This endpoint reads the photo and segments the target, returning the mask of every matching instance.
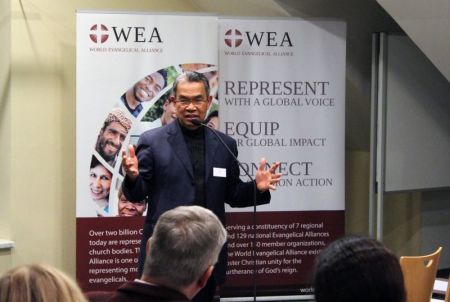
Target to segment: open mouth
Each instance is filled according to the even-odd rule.
[[[93,200],[100,200],[104,198],[103,193],[101,192],[96,193],[92,191],[91,194],[92,192],[91,196]]]
[[[104,191],[96,189],[91,189],[91,192],[96,195],[98,195],[102,193]]]
[[[114,153],[118,151],[118,147],[111,143],[107,143],[105,146],[105,152],[110,153]]]
[[[139,88],[137,91],[137,94],[144,98],[149,97],[149,93],[143,88]]]

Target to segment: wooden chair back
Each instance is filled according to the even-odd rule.
[[[442,247],[439,247],[434,253],[423,256],[404,256],[400,257],[400,264],[404,277],[406,293],[408,302],[430,302],[431,297],[440,258]]]
[[[445,302],[450,302],[450,276],[448,280],[447,288],[445,296]]]

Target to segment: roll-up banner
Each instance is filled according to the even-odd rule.
[[[182,71],[193,70],[204,73],[210,81],[214,100],[209,112],[211,123],[237,140],[240,160],[250,174],[255,175],[259,160],[263,155],[270,162],[279,161],[283,177],[269,205],[259,206],[254,226],[252,209],[227,209],[228,251],[227,283],[221,289],[221,297],[253,296],[255,275],[257,296],[306,296],[312,294],[311,279],[313,260],[324,246],[344,233],[344,94],[345,72],[345,23],[330,21],[309,21],[293,19],[225,19],[204,15],[174,15],[79,11],[77,15],[77,273],[77,279],[84,291],[113,289],[137,276],[137,257],[147,203],[130,204],[122,195],[119,189],[123,178],[119,149],[130,144],[135,144],[143,131],[170,123],[173,108],[166,101],[174,80]],[[242,171],[242,180],[248,180]]]
[[[195,70],[204,73],[213,81],[217,76],[218,55],[217,50],[217,17],[202,15],[162,15],[158,14],[79,11],[77,15],[77,212],[77,247],[77,279],[83,290],[113,290],[126,281],[136,279],[140,239],[146,208],[145,199],[139,204],[129,203],[119,190],[123,178],[120,150],[124,145],[135,144],[143,131],[163,125],[170,122],[173,108],[166,101],[173,82],[177,75],[187,70]]]
[[[229,233],[227,283],[221,290],[221,296],[251,296],[255,272],[257,296],[284,295],[312,295],[311,278],[314,257],[330,242],[344,234],[344,128],[345,66],[346,28],[343,22],[323,21],[260,19],[219,19],[219,58],[220,80],[219,90],[221,129],[237,140],[240,160],[253,177],[256,173],[260,157],[264,156],[269,162],[280,161],[280,171],[283,175],[269,205],[259,206],[255,226],[249,209],[228,209],[227,226]]]

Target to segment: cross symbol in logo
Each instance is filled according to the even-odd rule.
[[[241,45],[242,41],[242,33],[238,30],[235,29],[233,35],[233,30],[231,29],[225,33],[225,38],[224,40],[227,46],[232,47],[233,47],[233,40],[234,42],[234,47],[238,47]]]
[[[95,43],[99,43],[98,42],[100,36],[100,43],[105,43],[109,36],[108,32],[108,28],[105,25],[101,24],[95,24],[90,28],[90,32],[89,36],[91,40]]]

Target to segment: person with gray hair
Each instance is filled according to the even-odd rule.
[[[128,282],[121,286],[108,301],[113,302],[124,301],[189,301],[205,286],[213,271],[222,247],[226,243],[227,232],[215,214],[206,208],[198,206],[180,206],[162,214],[158,220],[153,233],[147,243],[147,254],[143,274],[140,279]]]

